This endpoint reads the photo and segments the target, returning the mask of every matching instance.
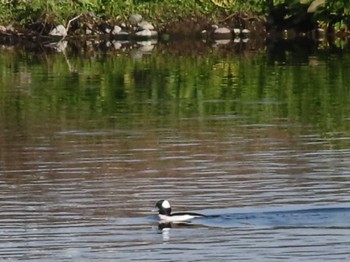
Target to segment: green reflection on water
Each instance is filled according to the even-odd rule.
[[[234,116],[248,123],[259,124],[271,124],[282,120],[292,124],[311,125],[320,132],[343,132],[349,130],[350,97],[349,93],[350,73],[350,54],[332,55],[323,53],[305,57],[302,63],[292,62],[274,62],[264,53],[246,57],[234,55],[221,55],[215,52],[204,55],[180,56],[164,53],[144,55],[141,59],[133,59],[129,54],[94,54],[90,57],[66,57],[62,54],[38,55],[18,52],[18,53],[0,53],[0,102],[1,126],[12,125],[25,126],[29,125],[52,124],[64,127],[66,123],[73,121],[85,122],[84,129],[89,127],[89,120],[99,121],[106,127],[117,127],[131,128],[136,121],[153,124],[155,119],[166,121],[177,121],[183,117],[228,116]]]

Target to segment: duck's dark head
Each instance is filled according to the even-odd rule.
[[[156,204],[157,209],[158,207],[159,214],[164,215],[165,215],[169,216],[171,213],[171,208],[170,203],[166,200],[159,200]]]

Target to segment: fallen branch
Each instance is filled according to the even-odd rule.
[[[66,35],[62,37],[64,38],[60,39],[63,40],[66,36],[67,34],[68,36],[68,32],[71,22],[75,21],[77,19],[83,15],[81,14],[79,14],[79,15],[69,20],[66,27]]]

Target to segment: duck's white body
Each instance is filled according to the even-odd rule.
[[[177,214],[169,215],[171,216],[159,214],[159,217],[162,222],[182,222],[190,220],[195,218],[204,217],[199,215],[181,214]]]

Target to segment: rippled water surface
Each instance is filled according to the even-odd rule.
[[[113,56],[89,58],[68,57],[69,65],[61,53],[47,57],[1,55],[3,85],[0,89],[0,205],[0,260],[88,261],[138,261],[343,261],[350,258],[350,174],[349,55],[335,57],[331,54],[311,54],[306,59],[318,62],[311,65],[302,60],[271,62],[266,54],[245,58],[234,56],[181,57],[150,54],[136,61],[127,56]],[[159,225],[157,215],[152,211],[158,199],[169,199],[174,211],[200,212],[208,216],[185,224]]]

